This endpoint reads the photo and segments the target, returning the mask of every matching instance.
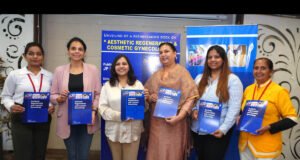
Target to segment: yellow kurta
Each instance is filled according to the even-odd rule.
[[[297,118],[297,114],[292,104],[288,91],[272,81],[271,83],[263,95],[260,100],[267,100],[268,102],[262,124],[262,126],[266,126],[278,121],[284,118],[290,117]],[[241,132],[239,140],[239,147],[240,151],[244,151],[244,149],[248,146],[252,153],[256,158],[274,158],[278,157],[281,153],[282,147],[282,137],[281,132],[276,133],[272,134],[268,131],[261,135],[255,135],[245,132]],[[243,98],[242,109],[243,110],[247,100],[252,100],[253,93],[256,85],[256,92],[255,90],[254,100],[258,100],[258,99],[267,85],[263,83],[262,87],[258,88],[256,84],[252,84],[246,88]]]

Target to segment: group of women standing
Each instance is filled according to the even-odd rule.
[[[87,160],[90,147],[94,133],[99,129],[99,114],[106,121],[105,134],[112,153],[113,160],[132,160],[137,159],[142,132],[147,132],[147,160],[186,160],[192,145],[196,150],[199,160],[208,160],[223,159],[229,143],[234,124],[239,120],[239,115],[247,100],[264,100],[269,101],[261,128],[257,131],[259,135],[252,135],[245,132],[241,133],[239,145],[241,158],[245,160],[250,159],[264,160],[277,158],[281,151],[281,131],[292,127],[297,124],[297,114],[290,100],[288,92],[283,88],[271,81],[273,66],[272,61],[266,58],[260,58],[255,61],[254,70],[255,83],[247,87],[244,93],[242,84],[239,78],[234,74],[230,70],[226,53],[222,47],[216,45],[209,48],[204,65],[204,72],[194,80],[186,69],[175,62],[176,56],[176,47],[171,43],[160,43],[159,48],[159,57],[162,67],[151,76],[144,85],[136,78],[133,68],[128,58],[124,55],[120,55],[115,58],[111,67],[111,78],[101,88],[99,70],[94,66],[83,62],[87,48],[84,42],[79,38],[75,37],[68,42],[67,47],[70,63],[56,68],[53,75],[41,67],[44,56],[43,48],[37,43],[29,43],[26,47],[23,55],[29,64],[25,67],[11,72],[8,76],[1,95],[3,104],[12,114],[12,129],[15,154],[17,160],[24,160],[45,159],[51,117],[47,123],[23,124],[20,119],[21,114],[25,110],[22,106],[24,91],[37,92],[51,92],[51,102],[48,110],[51,115],[56,105],[57,112],[56,134],[64,140],[69,160]],[[144,89],[146,104],[146,111],[150,116],[146,123],[145,129],[142,120],[129,120],[121,121],[121,89]],[[67,97],[69,92],[93,92],[92,123],[87,125],[68,125],[68,104]],[[203,133],[197,130],[198,108],[196,104],[199,99],[221,103],[222,109],[219,128],[211,134]],[[159,87],[165,87],[180,90],[181,94],[176,116],[165,118],[152,117],[158,98]]]
[[[70,62],[69,64],[63,65],[56,68],[54,74],[42,68],[44,57],[44,50],[40,44],[33,42],[27,44],[23,56],[27,62],[27,67],[10,72],[5,82],[1,96],[2,98],[2,103],[11,114],[12,120],[12,134],[15,160],[44,160],[45,158],[49,134],[51,119],[51,115],[56,107],[57,115],[56,134],[63,139],[67,150],[68,159],[73,160],[87,160],[94,132],[100,129],[98,114],[98,106],[101,86],[99,70],[94,65],[83,63],[87,48],[83,40],[77,37],[73,37],[67,44],[67,52]],[[26,108],[22,107],[24,96],[24,92],[50,92],[49,117],[48,122],[44,123],[22,123],[22,114]],[[67,98],[69,92],[92,92],[92,123],[87,125],[68,125],[68,102]]]

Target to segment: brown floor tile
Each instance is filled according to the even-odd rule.
[[[67,154],[66,150],[60,149],[48,149],[47,151],[46,160],[67,160]],[[90,159],[88,160],[100,160],[100,151],[90,151],[90,157],[89,155]],[[13,156],[13,152],[4,151],[4,156],[3,154],[4,160],[14,160]]]

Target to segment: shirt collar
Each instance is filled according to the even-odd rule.
[[[122,87],[120,83],[117,81],[117,86],[122,89],[122,88],[126,88],[130,85],[126,84],[126,86]]]
[[[256,81],[255,84],[258,88],[265,87],[271,80],[271,78],[264,83],[260,85],[256,84],[258,83]]]
[[[219,78],[219,74],[218,76],[214,81],[210,75],[208,78],[208,84],[211,84],[215,82],[218,82]]]
[[[25,74],[23,75],[27,74],[34,75],[32,72],[27,69],[27,67],[23,67],[22,69],[21,67],[20,74]],[[41,67],[41,70],[38,74],[38,75],[41,74],[48,76],[48,72],[47,74],[46,70]]]

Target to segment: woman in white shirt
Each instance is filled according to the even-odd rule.
[[[2,103],[9,112],[11,112],[12,132],[13,143],[14,151],[14,156],[16,160],[41,160],[45,159],[50,127],[51,118],[50,114],[54,112],[54,107],[49,105],[48,112],[48,121],[44,123],[23,123],[22,119],[25,109],[23,105],[24,92],[49,92],[50,90],[52,78],[52,73],[46,70],[41,67],[44,57],[44,51],[41,45],[35,42],[31,42],[26,45],[23,55],[28,64],[26,67],[12,71],[11,71],[6,79],[1,96],[2,100],[1,104]]]
[[[99,113],[105,121],[105,134],[107,138],[112,154],[113,160],[132,160],[137,159],[140,140],[141,134],[144,129],[142,120],[131,120],[121,121],[121,89],[139,89],[143,90],[144,88],[141,82],[137,80],[135,75],[131,64],[128,58],[124,55],[120,53],[114,60],[111,67],[111,76],[110,80],[106,82],[102,88],[99,103]]]
[[[198,111],[200,110],[199,101],[193,109],[192,116],[193,119],[191,129],[194,142],[194,147],[198,156],[198,160],[217,160],[224,159],[230,140],[233,130],[236,119],[239,113],[243,94],[243,86],[238,76],[237,76],[230,71],[228,60],[225,50],[219,45],[214,45],[209,48],[207,52],[204,68],[203,74],[196,77],[195,81],[198,86],[199,95],[202,102],[209,103],[213,102],[214,104],[221,105],[219,112],[214,112],[209,109],[204,109],[205,116],[215,117],[215,119],[219,121],[219,126],[211,132],[206,130],[210,127],[208,126],[200,126],[207,128],[200,129],[199,119],[203,117],[198,117]],[[209,121],[213,124],[216,122]],[[221,114],[218,117],[217,114]]]

